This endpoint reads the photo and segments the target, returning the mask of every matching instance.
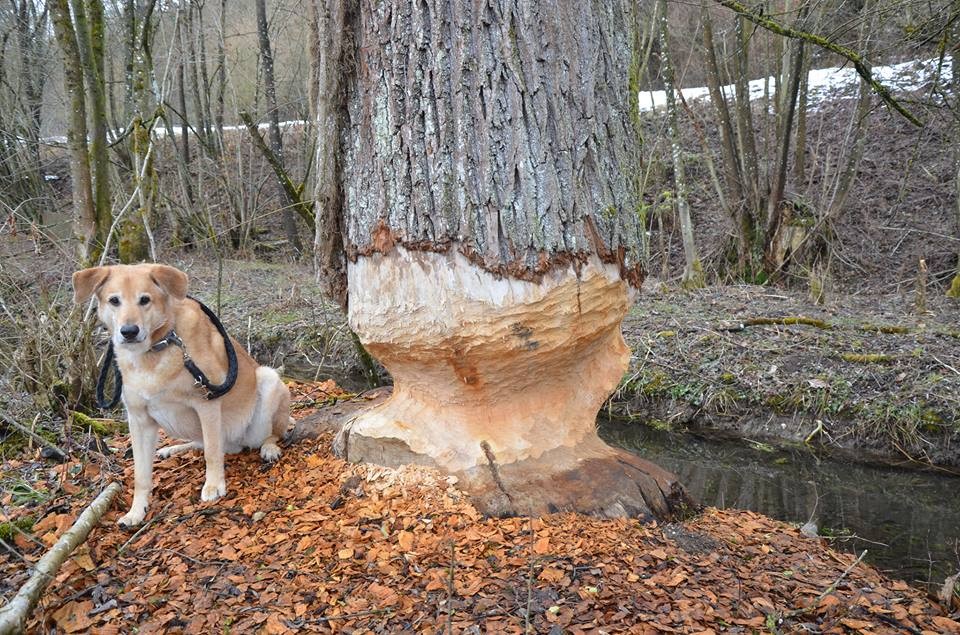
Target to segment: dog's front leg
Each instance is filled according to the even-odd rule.
[[[144,519],[150,500],[152,489],[152,478],[154,454],[157,442],[158,424],[147,413],[145,407],[127,407],[128,419],[134,462],[134,492],[131,507],[127,514],[118,519],[119,524],[130,527],[140,524]]]
[[[223,432],[220,404],[216,402],[207,402],[196,410],[200,420],[203,438],[203,446],[206,469],[205,483],[201,491],[201,501],[213,501],[226,494],[226,489],[224,469],[224,455]]]

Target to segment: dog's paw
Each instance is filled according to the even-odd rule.
[[[270,463],[277,461],[281,454],[280,448],[274,443],[264,443],[260,449],[260,455],[263,461]]]
[[[221,481],[218,483],[205,483],[201,491],[201,500],[206,502],[215,501],[226,494],[226,487],[225,482]]]
[[[126,528],[131,528],[141,524],[145,516],[145,510],[139,510],[131,509],[128,513],[118,519],[116,524]]]

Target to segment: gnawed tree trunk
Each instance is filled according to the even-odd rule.
[[[326,281],[334,293],[346,287],[349,322],[366,346],[394,376],[394,393],[387,402],[359,415],[339,438],[346,458],[392,465],[415,461],[453,472],[483,511],[497,515],[573,510],[606,515],[677,517],[694,506],[676,479],[656,466],[605,445],[595,433],[596,411],[624,373],[630,356],[619,329],[644,275],[638,259],[635,133],[629,111],[628,79],[638,25],[633,2],[563,3],[548,6],[509,0],[480,5],[464,0],[361,2],[330,1],[319,19],[328,56],[320,66],[325,79],[319,91],[318,118],[321,147],[333,140],[338,152],[319,159],[317,254],[325,274],[337,273],[336,260],[322,260],[337,226],[321,220],[337,205],[342,211],[346,277]],[[328,40],[331,29],[354,38]]]

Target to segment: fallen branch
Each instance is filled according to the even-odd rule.
[[[40,560],[36,565],[33,573],[14,598],[7,603],[0,611],[0,635],[22,632],[30,613],[36,605],[46,587],[75,548],[83,542],[108,509],[121,488],[120,484],[111,482],[82,513],[67,532],[60,537],[54,545]]]
[[[829,595],[835,592],[840,584],[853,569],[857,565],[863,560],[867,553],[865,549],[853,562],[852,561],[836,580],[813,601],[809,606],[792,610],[780,615],[781,619],[785,619],[794,617],[805,614],[813,610]]]
[[[0,413],[0,420],[3,424],[12,428],[54,452],[65,460],[69,457],[68,453],[49,441],[12,419]]]
[[[302,195],[302,186],[295,185],[283,166],[280,159],[265,142],[257,126],[246,111],[240,111],[238,115],[247,128],[254,144],[272,168],[291,205],[309,227],[311,232],[315,231],[316,220],[312,202],[304,201]]]
[[[805,325],[827,330],[832,328],[828,322],[818,319],[799,316],[787,316],[785,317],[775,317],[771,318],[767,317],[755,318],[748,319],[743,322],[745,326],[768,325]]]

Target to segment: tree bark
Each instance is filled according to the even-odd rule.
[[[636,5],[629,1],[543,4],[504,0],[479,5],[468,0],[393,0],[385,2],[330,0],[320,14],[320,34],[326,50],[318,101],[318,243],[337,239],[323,214],[342,213],[348,320],[368,350],[382,361],[395,379],[391,399],[359,415],[342,434],[340,447],[348,458],[394,465],[409,462],[429,464],[457,475],[480,509],[491,514],[536,514],[568,509],[608,516],[678,517],[695,507],[675,478],[651,464],[606,446],[595,434],[596,411],[624,373],[629,356],[619,327],[645,275],[639,262],[636,132],[628,94],[638,21]],[[336,272],[336,257],[319,264]]]
[[[84,541],[108,509],[121,488],[118,483],[110,483],[83,512],[70,528],[37,563],[31,576],[18,592],[0,611],[0,635],[5,635],[23,632],[30,613],[36,605],[49,582],[53,579],[62,564],[78,545]]]
[[[99,232],[98,221],[94,201],[87,140],[86,103],[83,81],[81,60],[77,38],[71,18],[69,0],[52,0],[50,6],[55,35],[61,50],[63,62],[64,84],[69,101],[69,123],[67,136],[70,155],[74,226],[77,237],[79,262],[93,265],[97,255],[96,243]]]
[[[108,128],[106,85],[104,71],[104,49],[105,21],[102,0],[71,0],[82,68],[88,97],[87,115],[89,119],[89,159],[92,175],[93,204],[96,216],[96,249],[100,251],[107,242],[107,235],[112,223],[112,209],[110,179],[110,165],[107,134]]]

